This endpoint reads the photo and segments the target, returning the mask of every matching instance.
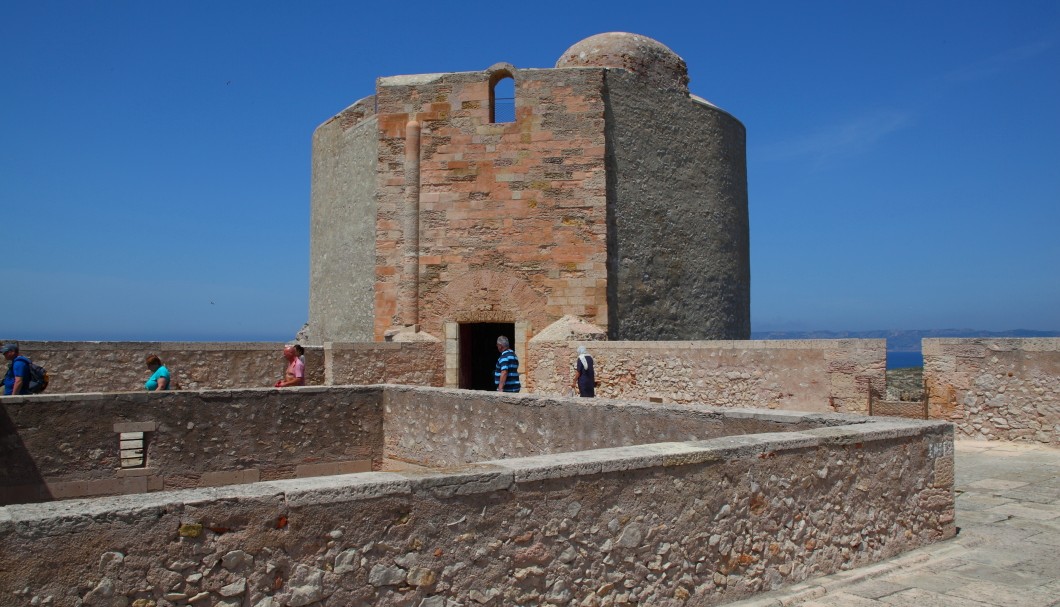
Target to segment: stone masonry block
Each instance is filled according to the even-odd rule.
[[[252,483],[260,481],[260,470],[255,468],[240,470],[204,472],[201,476],[200,485],[204,487],[209,487]]]
[[[953,455],[940,457],[935,459],[933,467],[933,479],[932,486],[942,488],[953,487],[955,480],[955,463]]]
[[[115,432],[121,433],[136,432],[154,432],[157,428],[157,422],[151,421],[145,422],[123,422],[115,423],[113,427]]]
[[[372,472],[372,464],[371,460],[352,460],[350,461],[330,462],[314,464],[304,464],[295,466],[295,477],[302,478],[368,472]]]

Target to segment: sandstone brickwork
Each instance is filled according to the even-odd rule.
[[[528,359],[530,388],[535,394],[570,394],[577,345],[586,345],[595,361],[598,397],[681,403],[699,402],[721,406],[831,412],[868,413],[869,386],[882,393],[885,384],[886,340],[783,340],[672,342],[583,342],[545,339],[531,339]]]
[[[948,424],[846,417],[821,416],[838,423],[786,432],[621,447],[489,461],[433,471],[391,472],[260,482],[246,485],[0,508],[0,595],[12,605],[192,605],[268,607],[314,605],[602,605],[606,604],[715,605],[818,575],[863,565],[953,535],[952,436]],[[536,398],[482,394],[478,407],[498,403],[536,409]],[[772,417],[772,424],[809,421],[813,414],[755,413]],[[396,388],[411,404],[414,392],[434,399],[454,391]],[[747,412],[718,412],[718,419],[746,417]],[[692,415],[692,406],[671,410]]]
[[[1055,446],[1060,445],[1060,338],[1018,338],[992,339],[978,338],[974,339],[923,339],[924,387],[928,393],[930,418],[953,422],[960,436],[995,440],[1034,441]]]
[[[379,149],[375,339],[381,339],[387,328],[399,323],[398,296],[402,278],[401,207],[404,202],[405,123],[414,120],[421,125],[419,228],[420,321],[424,331],[441,336],[443,321],[528,321],[541,328],[567,312],[606,324],[606,192],[604,174],[604,108],[601,96],[603,71],[518,70],[501,66],[517,80],[516,122],[490,123],[490,71],[381,79],[378,88]]]

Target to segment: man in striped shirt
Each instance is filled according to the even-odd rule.
[[[519,392],[521,388],[518,370],[519,361],[511,347],[507,336],[502,335],[497,338],[497,348],[500,353],[495,369],[495,383],[497,386],[497,391],[510,392]]]

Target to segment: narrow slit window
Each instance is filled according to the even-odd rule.
[[[121,432],[119,435],[119,444],[121,467],[122,469],[135,468],[141,468],[145,467],[146,461],[146,450],[147,432]]]
[[[503,75],[500,79],[493,83],[491,88],[490,119],[490,123],[508,123],[515,122],[515,79],[509,75]]]

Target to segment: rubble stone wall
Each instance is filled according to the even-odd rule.
[[[928,393],[930,418],[954,422],[957,435],[982,439],[1038,442],[1055,446],[1060,445],[1060,338],[1007,338],[997,339],[978,338],[974,339],[923,339],[922,346],[924,357],[924,386]]]
[[[20,341],[20,352],[47,369],[51,379],[45,394],[140,391],[150,374],[143,361],[148,354],[156,353],[171,372],[174,385],[182,390],[238,389],[272,386],[284,373],[286,362],[282,355],[283,343],[187,342],[76,342]],[[430,386],[444,386],[444,349],[440,342],[368,342],[329,344],[325,347],[305,346],[307,385],[365,385],[385,383]]]
[[[733,437],[686,443],[667,443],[485,462],[448,471],[382,472],[108,498],[79,503],[29,504],[0,508],[0,595],[11,605],[178,605],[279,607],[376,605],[385,606],[632,604],[670,606],[719,604],[817,576],[860,566],[954,535],[952,431],[947,424],[888,420],[789,433]]]
[[[383,458],[383,430],[380,388],[341,388],[305,387],[295,388],[194,392],[78,394],[7,397],[0,401],[0,429],[5,448],[0,450],[0,504],[97,495],[145,492],[371,470],[380,466]],[[145,462],[142,467],[121,469],[120,440],[121,432],[145,432]]]
[[[880,394],[885,390],[886,341],[881,339],[852,340],[775,340],[664,342],[585,342],[595,360],[598,397],[680,403],[700,402],[708,405],[827,412],[867,413],[870,385]],[[570,394],[579,342],[535,340],[530,340],[528,357],[529,389],[536,394]]]
[[[699,405],[653,404],[614,400],[567,398],[528,398],[524,396],[453,390],[443,391],[390,387],[385,394],[384,433],[388,458],[436,467],[461,465],[491,459],[522,457],[671,441],[684,442],[736,435],[806,430],[817,427],[852,423],[848,416],[800,412],[783,413],[741,412]],[[407,420],[420,420],[424,423],[409,424]]]
[[[269,387],[283,377],[287,363],[282,355],[283,343],[251,342],[97,342],[19,341],[20,353],[46,368],[51,379],[46,393],[67,393],[144,391],[144,384],[151,374],[144,363],[147,354],[157,354],[170,372],[175,386],[187,390]],[[322,348],[305,347],[307,385],[324,384]]]

